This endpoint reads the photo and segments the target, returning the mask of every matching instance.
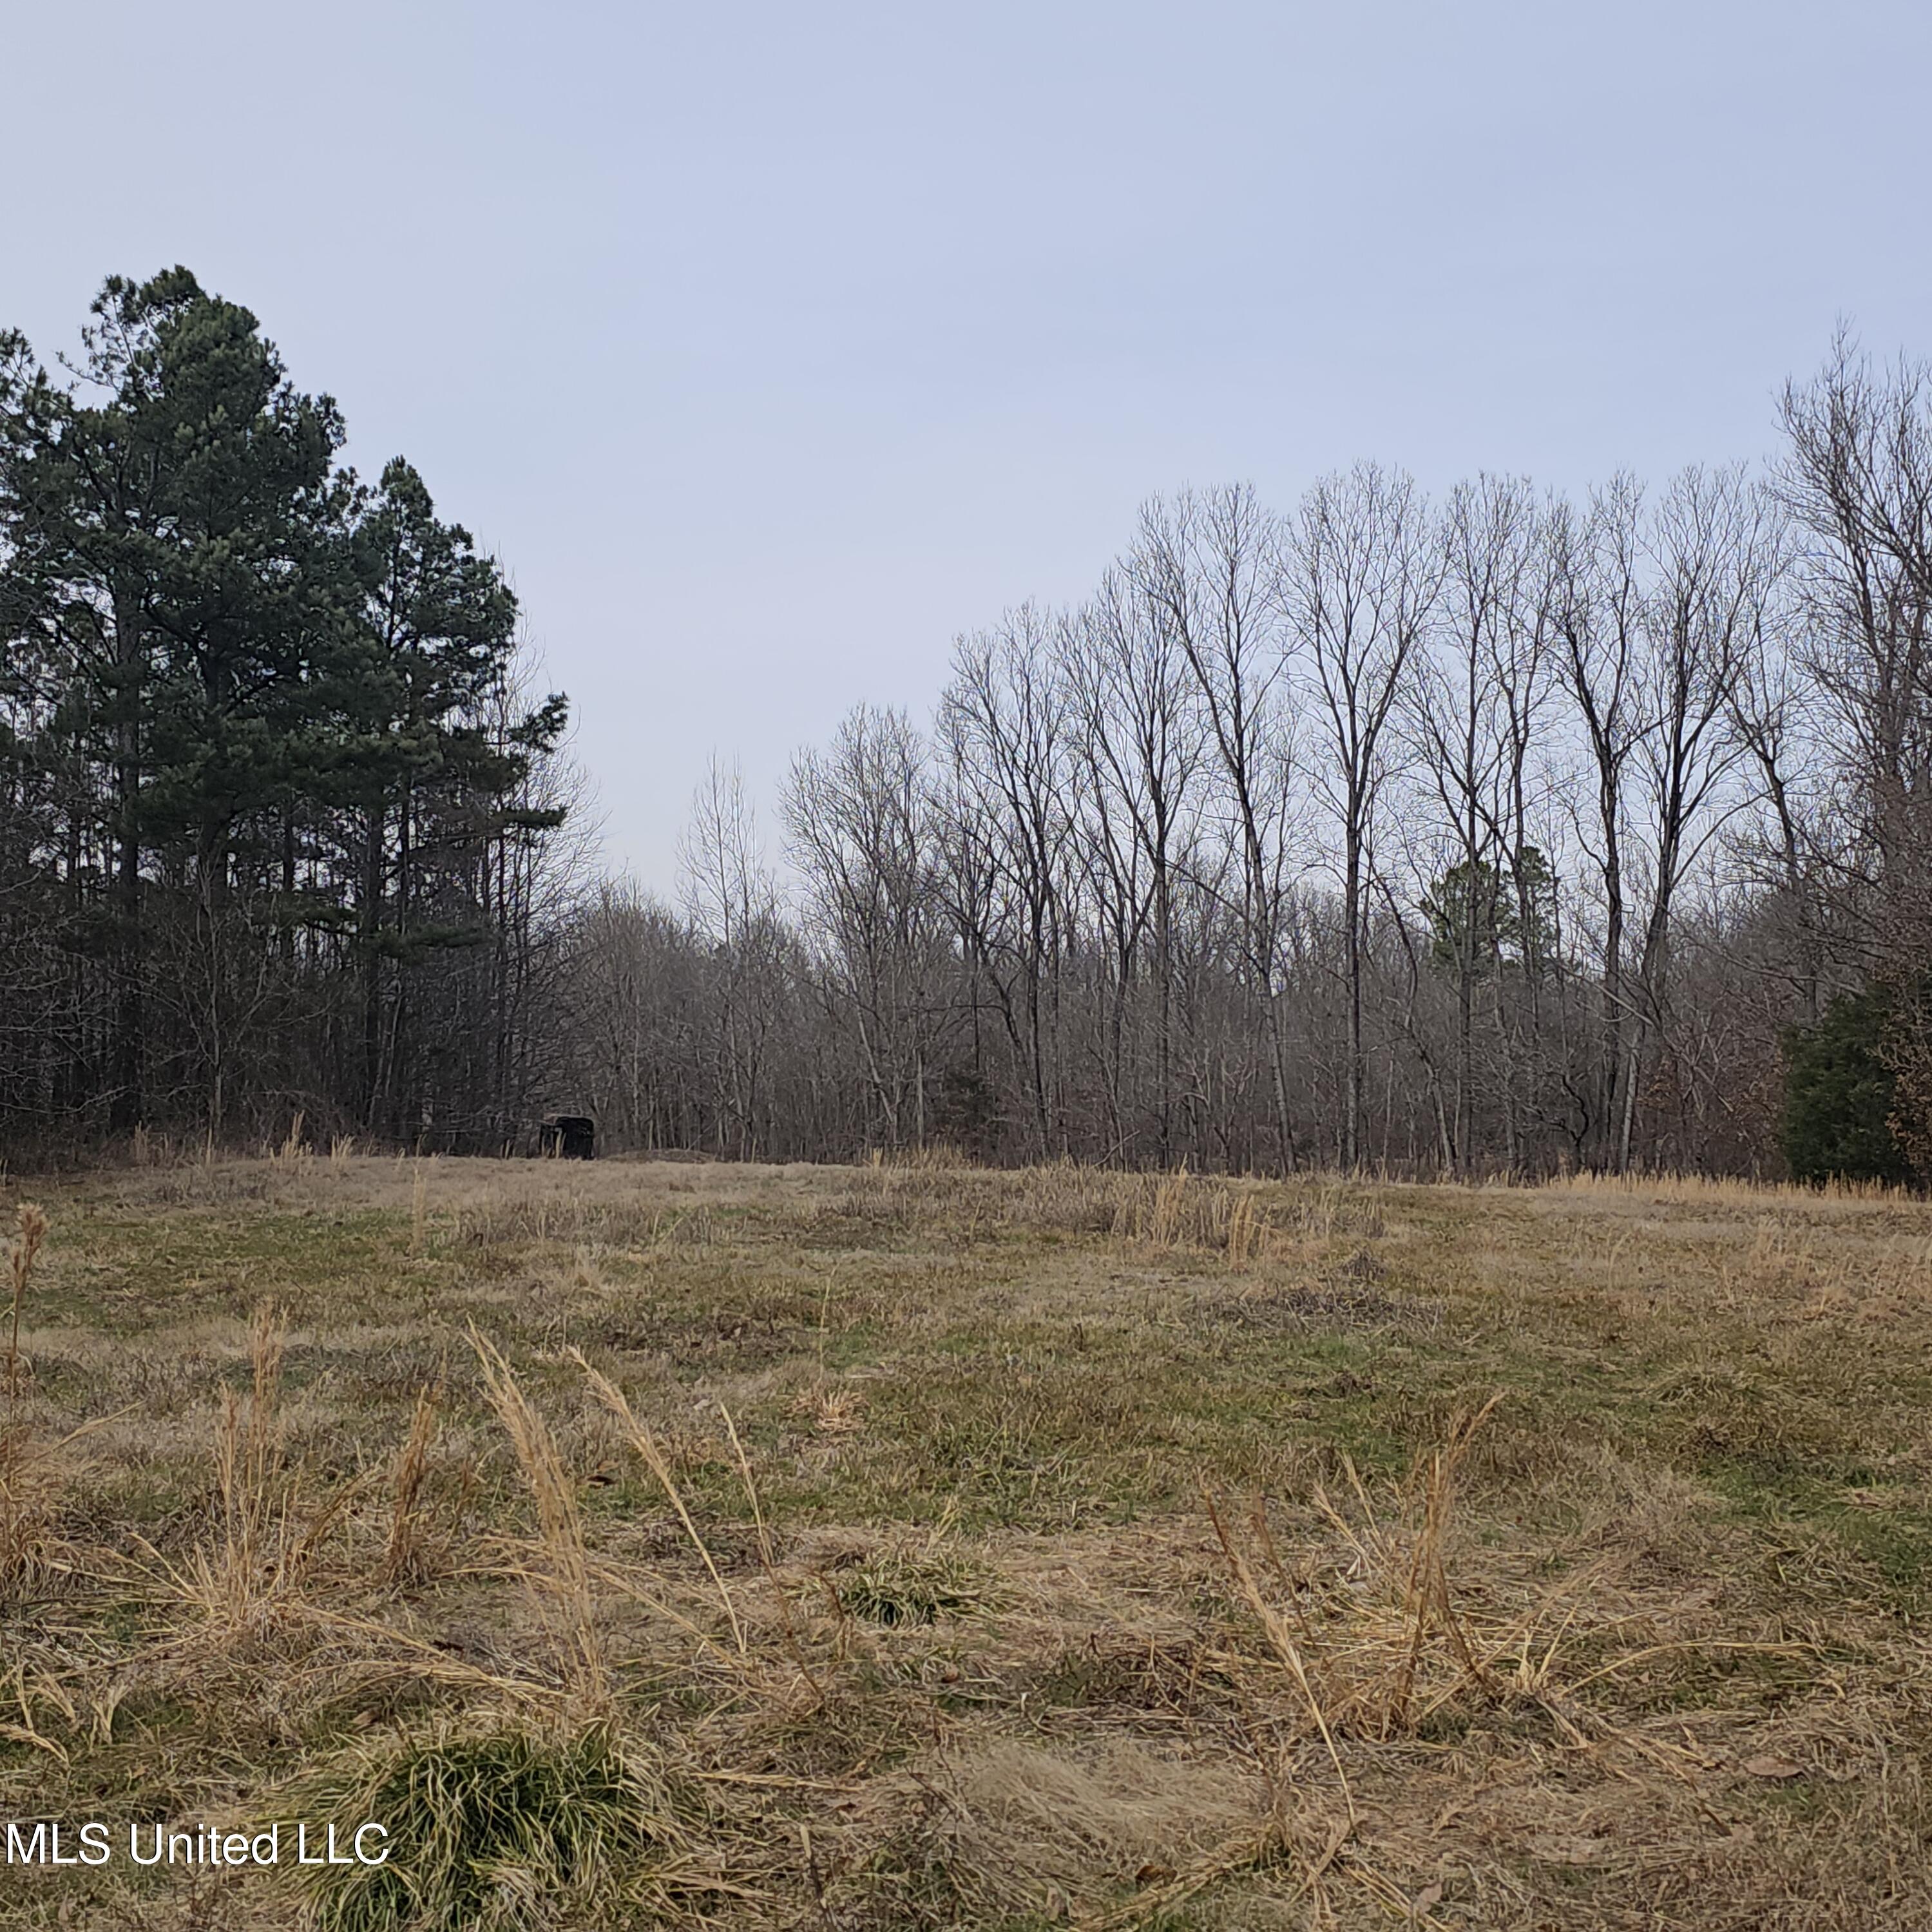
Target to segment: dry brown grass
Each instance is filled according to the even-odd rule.
[[[7,1367],[8,1394],[10,1404],[18,1402],[20,1384],[20,1327],[22,1309],[34,1263],[49,1228],[45,1213],[37,1204],[23,1203],[16,1211],[17,1233],[9,1249],[10,1321]]]
[[[544,1416],[526,1398],[508,1364],[494,1344],[472,1330],[471,1339],[490,1402],[510,1441],[537,1513],[536,1533],[514,1570],[530,1583],[551,1627],[562,1687],[595,1715],[607,1709],[609,1690],[604,1626],[599,1613],[592,1560],[586,1547],[575,1480],[565,1463]]]
[[[7,1652],[0,1777],[16,1816],[263,1816],[315,1791],[408,1810],[446,1916],[475,1904],[575,1926],[668,1920],[738,1932],[960,1927],[1822,1928],[1932,1925],[1924,1767],[1932,1692],[1917,1634],[1932,1578],[1932,1210],[1905,1198],[1654,1181],[1467,1190],[1046,1169],[995,1175],[943,1158],[848,1170],[317,1159],[296,1131],[260,1162],[165,1160],[64,1187],[15,1280],[0,1519]],[[406,1924],[391,1892],[116,1871],[64,1874],[0,1901],[0,1923],[167,1928]],[[440,1834],[412,1779],[460,1795],[464,1826]],[[524,1845],[524,1877],[478,1873]]]
[[[16,1211],[16,1234],[8,1250],[8,1276],[10,1292],[6,1371],[6,1409],[0,1430],[0,1597],[22,1593],[44,1582],[67,1567],[55,1528],[63,1501],[85,1474],[84,1453],[77,1446],[88,1432],[86,1426],[54,1435],[28,1418],[24,1406],[32,1372],[20,1350],[20,1323],[36,1262],[50,1228],[45,1211],[36,1204],[22,1202]]]
[[[745,1633],[734,1600],[705,1540],[693,1520],[671,1468],[669,1459],[652,1430],[637,1418],[627,1398],[614,1383],[591,1366],[578,1351],[572,1358],[583,1370],[596,1396],[617,1420],[627,1444],[637,1453],[671,1504],[685,1534],[710,1579],[736,1650],[742,1654],[747,1648]]]
[[[390,1524],[382,1561],[382,1579],[391,1585],[423,1580],[428,1568],[429,1532],[424,1519],[423,1502],[430,1455],[437,1432],[443,1388],[440,1383],[424,1384],[418,1389],[407,1434],[394,1460]]]
[[[248,1333],[248,1394],[224,1385],[216,1402],[212,1432],[212,1493],[208,1532],[178,1556],[165,1554],[142,1538],[137,1540],[160,1586],[188,1614],[192,1640],[183,1654],[192,1660],[217,1652],[230,1658],[280,1648],[282,1640],[328,1617],[313,1588],[324,1550],[356,1498],[354,1485],[309,1497],[286,1456],[280,1387],[287,1334],[286,1316],[265,1305],[255,1310]]]

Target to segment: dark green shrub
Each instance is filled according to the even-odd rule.
[[[1812,1182],[1840,1179],[1904,1184],[1913,1180],[1912,1168],[1890,1125],[1895,1105],[1895,1076],[1884,1054],[1888,1007],[1882,994],[1839,996],[1814,1025],[1789,1028],[1784,1039],[1786,1066],[1780,1141],[1784,1156],[1795,1179]]]

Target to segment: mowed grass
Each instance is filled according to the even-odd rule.
[[[0,1393],[0,1810],[17,1820],[106,1821],[117,1851],[109,1866],[0,1874],[0,1923],[80,1927],[710,1925],[722,1928],[1372,1926],[1847,1928],[1932,1924],[1923,1765],[1932,1698],[1922,1623],[1932,1592],[1932,1208],[1905,1200],[1676,1182],[1486,1190],[1165,1178],[1084,1172],[335,1160],[284,1156],[5,1185],[0,1214],[35,1199],[52,1224],[22,1292],[19,1358]],[[128,1823],[359,1823],[374,1807],[398,1834],[386,1874],[131,1867]]]

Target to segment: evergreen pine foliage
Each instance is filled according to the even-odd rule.
[[[111,278],[94,304],[78,363],[44,366],[17,333],[0,334],[0,1150],[147,1132],[213,1142],[278,1137],[296,1115],[318,1132],[464,1150],[500,1150],[534,1113],[538,1057],[531,1046],[544,854],[564,814],[550,769],[567,721],[564,700],[523,690],[516,599],[500,562],[438,512],[422,478],[399,458],[369,484],[338,460],[346,432],[333,400],[298,389],[254,316],[174,268],[143,282]]]
[[[1785,1159],[1795,1179],[1815,1183],[1835,1179],[1905,1184],[1914,1179],[1912,1168],[1891,1126],[1895,1105],[1895,1076],[1885,1055],[1888,1006],[1882,993],[1869,992],[1834,999],[1815,1024],[1789,1029],[1785,1037],[1786,1070],[1781,1140]]]

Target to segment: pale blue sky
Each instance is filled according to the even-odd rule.
[[[1778,385],[1816,363],[1840,314],[1876,350],[1931,352],[1932,10],[1923,0],[1505,4],[8,4],[0,16],[10,159],[0,310],[46,352],[67,346],[101,276],[182,262],[261,316],[302,383],[339,397],[362,468],[406,452],[451,514],[505,556],[601,790],[613,860],[668,886],[678,821],[711,748],[736,756],[767,802],[790,751],[862,698],[926,709],[942,680],[952,638],[1022,599],[1071,600],[1089,587],[1154,490],[1245,478],[1284,505],[1315,475],[1364,455],[1408,465],[1432,489],[1484,466],[1562,484],[1766,450]]]

